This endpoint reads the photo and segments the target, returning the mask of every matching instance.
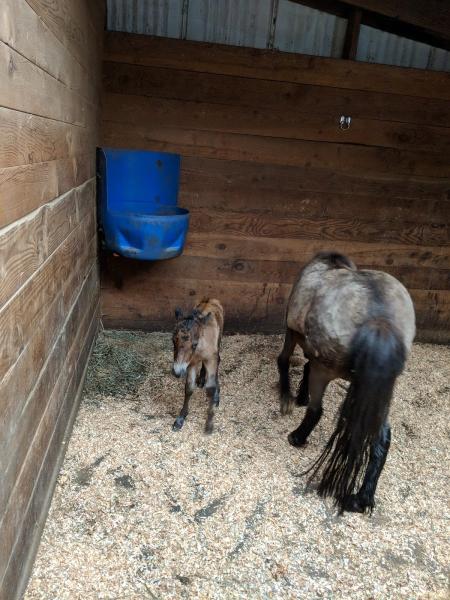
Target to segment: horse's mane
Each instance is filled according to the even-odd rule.
[[[353,270],[357,270],[356,266],[349,258],[344,255],[337,252],[327,251],[320,252],[314,257],[313,262],[318,261],[326,264],[333,269],[338,269],[343,268]]]

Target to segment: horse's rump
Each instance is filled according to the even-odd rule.
[[[345,257],[330,261],[330,254],[324,256],[318,255],[303,270],[290,296],[287,314],[287,326],[300,335],[300,343],[306,355],[322,360],[324,364],[341,370],[350,351],[351,343],[359,327],[369,319],[379,316],[386,317],[399,332],[406,349],[409,350],[415,333],[414,309],[408,292],[400,282],[390,275],[381,271],[361,270],[347,266],[341,267],[332,264],[354,264],[349,261],[345,263]]]

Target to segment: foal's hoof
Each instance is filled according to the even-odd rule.
[[[288,441],[292,446],[296,447],[300,447],[305,445],[307,441],[297,436],[295,431],[291,432],[288,436]]]
[[[358,494],[351,494],[344,499],[342,506],[342,511],[361,513],[369,512],[371,513],[374,507],[373,502],[363,500]]]
[[[174,431],[178,431],[183,427],[185,420],[183,417],[177,417],[174,423],[173,422],[172,430]]]
[[[212,423],[206,423],[205,425],[204,432],[206,435],[210,435],[213,433],[214,429],[214,427]]]

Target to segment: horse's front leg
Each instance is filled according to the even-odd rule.
[[[375,505],[374,497],[378,481],[385,463],[390,446],[391,436],[391,430],[389,424],[385,423],[381,429],[377,439],[372,443],[369,456],[369,460],[362,485],[358,493],[349,495],[343,507],[346,511],[363,513],[367,511],[372,512]]]
[[[284,345],[281,353],[278,358],[279,381],[280,389],[280,411],[282,415],[288,414],[292,412],[292,407],[293,403],[290,391],[289,364],[291,355],[293,354],[296,344],[296,335],[294,331],[287,327],[285,336]]]
[[[206,376],[206,393],[208,401],[208,406],[207,419],[205,425],[205,433],[210,434],[213,432],[214,424],[214,417],[220,401],[220,387],[219,383],[218,370],[220,358],[218,352],[214,357],[205,362]]]
[[[309,393],[309,401],[305,415],[299,427],[288,435],[288,440],[291,445],[296,446],[301,446],[305,444],[308,437],[319,421],[322,415],[322,398],[327,386],[331,379],[329,373],[316,364],[314,364],[308,367],[308,380],[307,384]]]
[[[185,389],[184,402],[181,410],[179,415],[174,422],[172,427],[174,431],[180,430],[183,426],[189,411],[189,402],[195,388],[196,374],[196,368],[190,365],[187,370],[185,385]]]

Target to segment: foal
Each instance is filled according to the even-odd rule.
[[[218,371],[220,359],[219,353],[224,321],[224,312],[219,300],[204,298],[187,316],[183,316],[181,309],[176,309],[175,313],[177,321],[173,337],[174,353],[173,374],[177,377],[186,376],[184,403],[180,413],[173,425],[173,430],[178,430],[182,428],[189,411],[189,401],[196,386],[206,387],[206,393],[209,403],[205,429],[205,433],[212,433],[214,416],[219,403],[219,386]]]
[[[347,257],[336,253],[320,253],[304,267],[291,293],[288,304],[284,347],[278,359],[282,414],[290,412],[291,406],[289,375],[289,359],[298,343],[301,347],[307,360],[297,398],[297,405],[307,405],[306,413],[299,427],[287,437],[292,446],[302,446],[322,416],[322,398],[329,381],[339,377],[351,382],[341,409],[336,428],[322,454],[308,471],[313,471],[311,478],[324,466],[322,478],[318,488],[319,496],[333,496],[341,512],[345,510],[357,512],[372,511],[377,483],[386,459],[390,443],[390,428],[387,418],[396,378],[402,371],[415,334],[415,318],[413,304],[407,291],[398,280],[384,272],[358,269]],[[355,491],[362,478],[360,490]]]

